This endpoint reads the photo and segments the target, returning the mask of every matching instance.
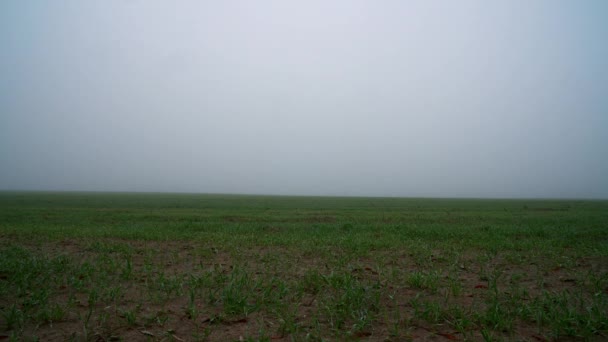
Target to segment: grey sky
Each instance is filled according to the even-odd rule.
[[[0,2],[0,189],[55,190],[164,191],[336,195],[608,198],[608,1],[510,0],[498,1],[324,1],[12,1]]]

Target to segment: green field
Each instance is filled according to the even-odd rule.
[[[220,341],[361,340],[384,341],[423,340],[515,340],[532,341],[608,339],[608,201],[357,198],[257,196],[177,194],[65,193],[0,192],[0,339],[55,341],[115,341],[119,340],[190,341]]]

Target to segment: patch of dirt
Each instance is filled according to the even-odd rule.
[[[336,218],[333,216],[329,216],[326,215],[322,216],[309,216],[301,217],[279,218],[264,218],[244,216],[223,216],[222,219],[226,222],[233,222],[247,223],[251,222],[258,223],[332,223],[336,222]]]

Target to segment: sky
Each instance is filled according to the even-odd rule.
[[[80,1],[0,1],[0,190],[133,191],[356,196],[539,198],[608,198],[608,1],[602,0],[482,0],[442,1],[436,0],[176,1],[134,0]]]

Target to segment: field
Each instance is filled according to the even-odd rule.
[[[608,201],[556,200],[509,200],[289,197],[179,194],[52,193],[0,192],[0,340],[81,341],[223,341],[360,340],[383,341],[426,340],[509,340],[534,341],[608,340]]]

